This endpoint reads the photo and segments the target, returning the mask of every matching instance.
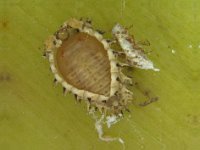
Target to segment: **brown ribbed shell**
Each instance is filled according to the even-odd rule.
[[[89,35],[89,34],[80,32],[75,34],[71,36],[67,39],[63,41],[62,45],[58,48],[56,56],[56,62],[58,70],[61,75],[66,81],[67,82],[77,88],[80,89],[92,92],[96,94],[100,94],[102,95],[109,96],[110,92],[111,76],[110,69],[110,65],[106,50],[104,48],[102,43],[98,41],[95,37]]]

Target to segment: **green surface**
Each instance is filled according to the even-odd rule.
[[[134,34],[137,40],[142,40],[147,39],[152,45],[144,48],[148,51],[153,50],[149,56],[156,66],[162,70],[159,72],[147,71],[135,69],[133,73],[133,79],[139,83],[143,90],[149,90],[153,96],[159,96],[159,101],[145,107],[139,107],[135,105],[130,106],[131,111],[131,118],[128,117],[130,114],[126,113],[124,119],[109,130],[106,129],[106,134],[124,138],[126,150],[196,150],[200,149],[200,67],[199,63],[200,51],[200,32],[199,28],[200,18],[200,2],[196,0],[128,0],[124,1],[116,0],[41,0],[0,0],[0,150],[74,150],[78,149],[93,150],[107,149],[120,150],[123,148],[121,144],[117,142],[106,143],[99,140],[94,127],[94,122],[87,113],[85,104],[77,104],[72,95],[63,96],[61,86],[54,87],[52,82],[53,77],[50,71],[48,62],[41,57],[43,50],[43,41],[58,28],[64,21],[71,17],[91,17],[95,26],[109,33],[115,23],[119,22],[126,26],[134,25],[129,31]],[[136,103],[146,100],[140,90],[134,88]],[[174,55],[172,49],[176,51]]]

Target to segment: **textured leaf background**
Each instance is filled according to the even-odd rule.
[[[129,31],[134,34],[137,40],[147,40],[152,44],[144,49],[148,51],[152,51],[149,56],[161,71],[159,72],[147,71],[135,69],[132,74],[134,81],[138,82],[141,88],[134,87],[135,104],[145,100],[144,93],[146,90],[150,92],[151,96],[159,96],[159,101],[145,107],[139,107],[135,105],[130,106],[131,113],[126,113],[124,119],[110,129],[104,129],[107,135],[119,136],[123,138],[126,150],[195,150],[200,149],[200,69],[199,61],[200,53],[200,32],[199,28],[200,20],[200,1],[194,0],[91,0],[0,0],[0,150],[74,150],[78,149],[93,150],[108,149],[119,150],[123,149],[123,146],[117,142],[106,143],[99,140],[94,127],[94,122],[87,113],[85,104],[77,104],[72,95],[63,96],[61,86],[54,87],[52,82],[53,77],[49,70],[49,63],[41,57],[43,50],[43,43],[47,36],[51,34],[66,20],[71,17],[88,17],[92,19],[96,28],[99,28],[109,33],[115,23],[119,22],[126,26],[134,25]]]

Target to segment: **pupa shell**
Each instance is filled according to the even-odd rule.
[[[78,100],[85,100],[89,108],[94,107],[98,108],[102,113],[118,114],[127,109],[128,104],[132,98],[132,92],[127,89],[127,83],[131,83],[131,79],[125,76],[122,72],[122,67],[127,65],[119,62],[114,50],[111,47],[110,42],[103,38],[103,36],[98,30],[94,30],[89,20],[80,20],[73,18],[67,21],[56,31],[54,35],[50,36],[45,43],[45,54],[49,61],[51,70],[55,78],[55,82],[61,83],[65,92],[69,92],[73,93]]]

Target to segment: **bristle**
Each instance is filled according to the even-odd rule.
[[[106,39],[107,42],[110,43],[113,41],[110,39]]]
[[[128,90],[124,85],[122,88],[122,92],[121,90],[123,99],[127,99],[125,100],[132,99],[133,98],[133,94],[132,91]]]
[[[112,39],[111,42],[108,43],[111,45],[116,43],[118,42],[114,39]]]
[[[89,103],[91,103],[91,98],[89,97],[87,98]]]
[[[54,85],[57,85],[58,82],[56,78],[55,77],[53,81]]]
[[[88,18],[86,20],[87,23],[92,24],[92,20]]]
[[[124,84],[133,85],[132,80],[132,79],[128,77],[121,72],[120,73],[120,77],[122,81]]]
[[[125,53],[121,51],[113,51],[113,55],[114,54],[118,56],[125,56]]]
[[[63,93],[65,97],[68,92],[66,88],[64,86],[63,89]]]
[[[80,103],[82,101],[81,97],[77,96],[77,101]]]
[[[118,62],[116,65],[118,66],[116,67],[130,67],[130,65],[125,63]]]
[[[133,95],[133,93],[129,90],[127,88],[125,92],[131,95]]]
[[[125,108],[126,111],[130,113],[130,110],[127,108]]]
[[[96,31],[101,34],[103,35],[105,32],[101,30],[97,29]]]
[[[110,39],[106,39],[107,43],[110,45],[117,43],[116,42],[116,40]]]
[[[103,113],[105,113],[105,108],[103,106],[101,109],[102,114]]]
[[[105,107],[103,106],[98,108],[101,114],[102,114],[106,115],[107,111]]]
[[[42,56],[42,57],[47,58],[47,53],[45,51]]]
[[[91,108],[91,104],[87,102],[87,111],[90,112],[92,107]]]
[[[124,114],[122,110],[120,112],[122,115],[123,117]]]
[[[102,108],[104,107],[98,107],[99,112],[102,114],[103,114]]]
[[[95,106],[94,108],[96,112],[98,109],[99,108]]]
[[[74,94],[75,99],[77,102],[81,102],[81,98],[76,94]]]
[[[143,103],[138,104],[141,106],[146,106],[152,103],[157,101],[158,99],[158,97],[154,97],[152,98],[151,98]]]
[[[74,94],[75,99],[77,100],[77,94]]]
[[[92,24],[92,20],[89,18],[85,18],[81,17],[79,20],[83,22],[85,22],[89,24]]]

